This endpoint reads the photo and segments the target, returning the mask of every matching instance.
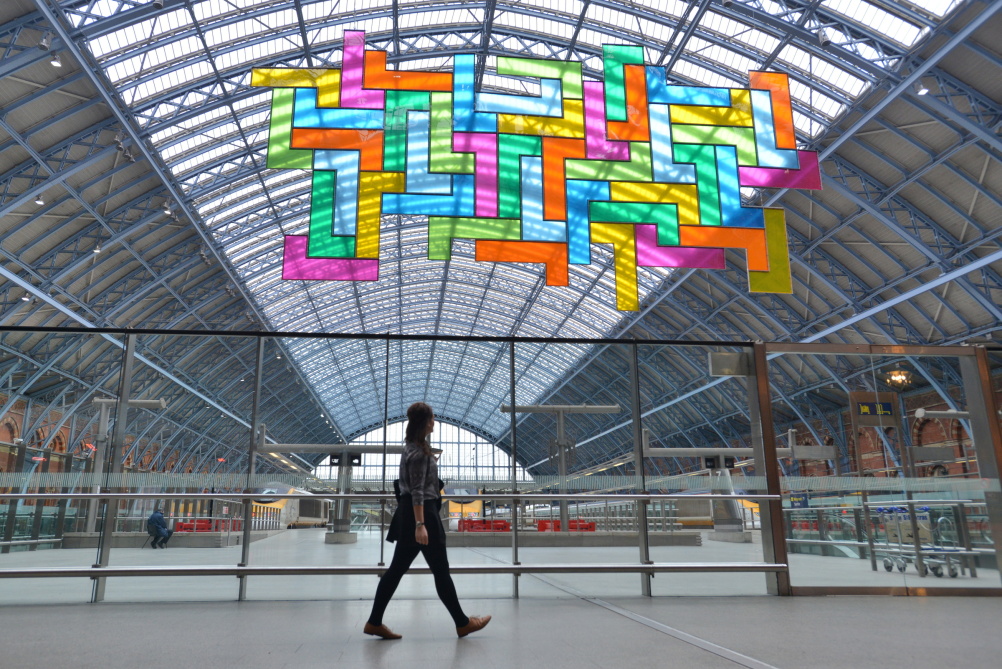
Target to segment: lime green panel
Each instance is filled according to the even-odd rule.
[[[603,45],[604,74],[607,121],[626,121],[627,117],[624,64],[644,64],[644,52],[642,47],[617,45]]]
[[[431,131],[429,167],[430,171],[457,174],[475,174],[475,153],[453,152],[452,148],[453,132],[452,93],[432,93],[431,98]]]
[[[267,161],[267,167],[274,169],[313,169],[313,151],[306,149],[291,149],[291,138],[293,119],[295,89],[273,89],[272,94],[272,103]]]
[[[578,62],[555,61],[509,57],[502,57],[497,58],[497,71],[499,75],[507,75],[554,79],[559,78],[562,82],[562,94],[565,99],[581,99],[583,90],[582,64]]]
[[[520,218],[522,197],[520,182],[520,158],[525,155],[540,156],[542,138],[537,136],[502,134],[499,138],[499,218]]]
[[[428,258],[435,260],[449,260],[451,256],[451,240],[456,238],[499,240],[519,240],[521,236],[520,219],[502,218],[449,217],[429,217],[429,239]]]
[[[599,181],[653,181],[651,154],[651,148],[649,144],[644,142],[630,142],[630,149],[631,157],[630,161],[613,161],[570,159],[565,162],[566,178]]]

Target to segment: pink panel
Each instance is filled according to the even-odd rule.
[[[453,145],[455,151],[462,152],[474,152],[476,156],[476,217],[498,217],[498,156],[497,135],[492,133],[473,133],[455,132],[454,136]]]
[[[618,160],[625,161],[630,160],[629,142],[609,141],[606,134],[606,121],[604,87],[601,82],[584,82],[584,89],[585,128],[586,136],[586,159]]]
[[[820,170],[817,153],[809,151],[798,151],[800,170],[777,168],[739,167],[739,181],[741,186],[754,187],[781,188],[822,190]]]
[[[669,246],[657,246],[657,227],[653,225],[635,225],[636,235],[637,265],[651,267],[670,267],[708,269],[725,269],[724,249]]]
[[[345,31],[342,66],[340,107],[345,108],[380,109],[385,108],[385,92],[381,90],[363,90],[365,39],[365,31]]]
[[[308,236],[285,236],[282,276],[283,280],[335,280],[358,281],[377,281],[379,273],[379,259],[329,258],[307,258]]]

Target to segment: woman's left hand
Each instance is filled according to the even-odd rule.
[[[416,542],[421,545],[428,545],[429,541],[427,528],[423,525],[416,528],[415,537]]]

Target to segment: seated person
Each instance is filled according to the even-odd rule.
[[[159,508],[156,508],[147,521],[147,530],[151,537],[153,537],[152,544],[152,548],[166,548],[166,544],[173,534],[173,530],[168,529],[167,524],[162,513]]]

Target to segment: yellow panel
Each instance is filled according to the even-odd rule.
[[[635,230],[633,224],[613,223],[592,223],[590,227],[591,231],[591,242],[613,244],[617,300],[617,309],[623,311],[639,311],[639,303],[637,277]]]
[[[719,126],[754,127],[751,102],[751,91],[742,89],[731,89],[731,107],[706,106],[670,105],[671,123]]]
[[[549,136],[583,139],[585,137],[583,100],[563,99],[563,118],[526,115],[498,114],[498,132],[510,134]]]
[[[260,87],[318,88],[318,107],[339,107],[340,70],[332,69],[299,69],[277,68],[254,68],[252,72],[251,86]]]
[[[610,192],[612,201],[637,202],[672,203],[678,205],[678,217],[680,225],[700,225],[697,186],[694,184],[677,184],[626,182],[612,182]]]
[[[782,293],[789,294],[793,292],[786,225],[784,210],[777,208],[766,208],[764,213],[765,223],[765,233],[769,268],[768,272],[752,271],[748,272],[750,291],[762,293]]]
[[[405,188],[404,174],[397,172],[361,172],[359,178],[358,218],[356,232],[356,258],[379,258],[381,194],[385,192],[404,192]]]

